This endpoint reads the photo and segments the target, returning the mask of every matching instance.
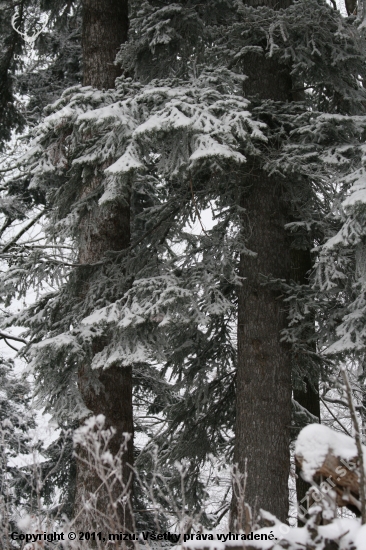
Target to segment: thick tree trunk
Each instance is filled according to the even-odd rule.
[[[250,226],[246,246],[256,252],[256,257],[241,255],[239,273],[243,281],[238,293],[238,354],[236,418],[234,460],[242,474],[246,469],[247,476],[244,499],[256,515],[261,507],[274,514],[282,521],[286,521],[288,513],[288,480],[290,464],[289,452],[292,392],[290,355],[287,346],[280,342],[282,329],[287,325],[285,305],[277,292],[262,284],[261,276],[270,276],[274,278],[289,279],[291,266],[290,243],[284,227],[289,218],[284,200],[280,180],[270,176],[254,161],[247,165],[248,173],[243,183],[243,191],[240,202],[246,213],[242,223]],[[244,95],[248,97],[281,101],[291,101],[291,78],[289,73],[275,61],[255,54],[248,54],[244,61],[244,72],[248,77],[244,85]],[[234,483],[231,519],[231,529],[250,529],[247,515],[243,509],[243,500],[235,489]],[[246,4],[256,7],[263,5],[275,8],[286,8],[291,3],[287,0],[275,1],[247,0]]]
[[[130,367],[123,367],[117,364],[105,370],[91,371],[90,364],[84,363],[78,372],[78,386],[85,404],[93,415],[104,414],[106,429],[112,426],[117,430],[109,446],[109,450],[115,457],[125,439],[123,434],[127,433],[131,435],[123,453],[122,468],[123,483],[129,484],[129,496],[117,511],[120,530],[133,532],[133,518],[131,509],[133,450],[132,370]],[[128,0],[83,0],[83,55],[84,85],[90,85],[99,89],[114,87],[115,78],[119,75],[119,68],[113,64],[119,46],[127,40],[128,22]],[[99,207],[96,202],[94,207],[85,215],[80,224],[79,249],[79,263],[93,263],[101,259],[108,250],[122,250],[130,245],[130,209],[128,204],[122,203]],[[75,514],[81,531],[95,530],[95,524],[90,526],[90,514],[83,513],[83,500],[89,493],[95,493],[102,482],[94,469],[83,461],[85,454],[80,450],[82,460],[78,460]],[[111,499],[117,498],[121,487],[116,485],[109,496],[104,488],[98,492],[97,509],[96,517],[108,514]],[[81,194],[86,195],[101,184],[101,176],[95,176]],[[93,353],[101,352],[108,342],[99,339],[94,342]]]
[[[127,40],[127,36],[129,23],[128,16],[128,0],[83,0],[83,23],[82,36],[83,58],[83,84],[92,86],[99,89],[105,89],[114,88],[116,77],[121,74],[120,68],[114,63],[120,45]]]
[[[291,366],[288,348],[280,341],[280,331],[286,327],[286,311],[278,293],[261,284],[261,274],[287,280],[290,266],[290,246],[284,227],[286,215],[281,199],[281,186],[258,168],[245,182],[252,185],[249,196],[243,199],[242,205],[245,209],[250,220],[252,233],[249,245],[258,255],[254,258],[242,254],[239,271],[244,280],[238,294],[238,357],[236,423],[234,461],[243,473],[247,459],[247,479],[244,499],[256,513],[263,508],[273,513],[284,522],[287,518],[288,506],[288,481],[290,462],[289,448],[291,415]],[[233,520],[241,515],[234,497],[233,508]]]

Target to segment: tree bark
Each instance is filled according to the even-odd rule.
[[[240,200],[241,207],[245,209],[244,226],[246,217],[250,226],[246,246],[257,253],[256,257],[241,254],[239,272],[243,281],[238,293],[238,354],[234,461],[242,473],[247,470],[244,500],[251,508],[255,516],[261,507],[274,514],[282,521],[286,521],[288,514],[288,482],[290,463],[289,451],[292,395],[290,354],[287,346],[280,341],[282,331],[287,325],[287,314],[279,293],[262,284],[262,275],[289,280],[291,271],[290,242],[284,227],[289,219],[280,180],[269,176],[259,165],[258,160],[247,164],[248,175],[244,178],[242,196]],[[255,100],[271,99],[277,101],[291,101],[291,75],[273,59],[251,53],[244,59],[244,72],[248,77],[244,84],[244,95]],[[239,495],[234,489],[231,510],[231,529],[251,529]],[[245,3],[254,7],[265,5],[276,9],[289,7],[290,1],[250,0]]]
[[[119,66],[114,64],[117,52],[121,44],[127,41],[127,37],[129,24],[128,13],[128,0],[87,0],[83,0],[83,16],[82,37],[83,59],[83,83],[86,87],[89,85],[99,89],[105,89],[114,88],[116,77],[121,75],[121,70]]]
[[[307,376],[304,381],[304,390],[294,389],[294,399],[302,406],[307,409],[310,413],[318,418],[320,423],[319,379],[310,380]],[[291,261],[292,279],[299,284],[304,285],[309,284],[309,273],[312,268],[311,254],[309,249],[292,249],[291,254]],[[296,470],[297,477],[296,482],[297,501],[300,502],[305,498],[306,493],[311,485],[303,479],[300,474],[300,470],[297,465]],[[315,331],[315,323],[314,325],[314,333]]]
[[[129,495],[124,506],[120,506],[118,510],[119,529],[125,532],[133,532],[133,519],[131,505],[132,494],[133,438],[132,377],[132,367],[123,367],[117,364],[105,370],[91,371],[90,363],[85,362],[78,370],[78,387],[84,402],[93,415],[105,415],[105,428],[114,427],[116,432],[110,443],[108,450],[115,456],[124,442],[124,432],[131,435],[123,453],[122,470],[123,482],[130,486]],[[113,62],[121,44],[127,40],[128,24],[128,0],[83,0],[83,84],[92,86],[99,89],[108,89],[114,87],[115,78],[120,74],[120,70]],[[100,207],[96,202],[81,221],[79,229],[79,262],[83,264],[93,263],[101,259],[108,250],[125,250],[130,244],[130,208],[128,203],[122,202]],[[95,493],[101,482],[95,470],[81,459],[77,462],[77,482],[75,504],[75,514],[80,530],[89,531],[95,526],[87,524],[89,515],[83,513],[83,498],[91,493]],[[109,496],[103,488],[98,494],[96,514],[108,514],[108,508],[111,504]],[[82,191],[83,197],[100,185],[103,176],[99,175],[93,178]],[[100,353],[108,342],[100,338],[93,341],[93,354]],[[112,498],[116,498],[119,488],[115,487],[112,492]],[[84,292],[86,293],[88,283],[84,281]],[[82,459],[86,455],[80,450]]]

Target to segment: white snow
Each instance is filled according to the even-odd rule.
[[[114,163],[105,170],[106,173],[111,174],[126,173],[132,170],[140,169],[144,167],[144,166],[140,159],[136,143],[132,142],[133,143],[129,144],[124,154]]]
[[[119,103],[115,103],[109,105],[98,108],[99,109],[89,110],[84,113],[80,114],[78,118],[79,121],[87,121],[100,122],[104,120],[109,120],[118,118],[119,119],[123,118],[125,113],[123,108],[122,110]]]
[[[59,348],[69,346],[74,346],[76,343],[76,339],[71,334],[63,333],[51,338],[46,339],[38,343],[33,344],[33,348],[38,350],[48,346]]]
[[[357,549],[358,550],[366,550],[366,525],[364,525],[358,529],[356,535],[355,533],[354,542]]]
[[[168,104],[167,110],[165,110],[152,116],[135,130],[134,136],[150,133],[154,133],[163,130],[168,130],[186,128],[192,125],[192,120],[185,115],[174,106],[172,107]]]
[[[334,431],[326,426],[317,424],[310,424],[301,431],[296,442],[295,449],[295,454],[303,458],[302,469],[303,475],[306,480],[311,482],[314,474],[323,464],[328,453],[346,460],[350,460],[358,456],[357,449],[354,439],[344,434]],[[364,447],[364,453],[366,453],[366,447]]]
[[[345,208],[353,206],[358,203],[366,204],[366,190],[364,187],[363,189],[359,189],[354,192],[348,197],[347,197],[343,203],[343,205]]]
[[[97,325],[100,323],[110,323],[117,322],[120,318],[120,309],[119,305],[121,301],[116,301],[115,303],[99,309],[94,311],[93,313],[82,320],[80,324],[87,325]]]
[[[223,145],[214,140],[211,136],[206,135],[200,136],[196,139],[196,150],[192,154],[189,159],[194,162],[200,159],[210,157],[219,157],[230,158],[237,162],[245,162],[246,160],[244,156],[240,153],[231,149],[227,145]]]
[[[192,540],[184,542],[177,549],[191,549],[224,550],[229,547],[241,549],[245,547],[256,548],[265,550],[273,548],[287,548],[293,550],[298,550],[306,548],[324,548],[324,539],[328,539],[328,543],[333,540],[339,544],[339,550],[366,550],[366,525],[362,526],[360,520],[348,518],[337,518],[327,525],[317,527],[318,534],[315,542],[314,535],[307,527],[290,527],[286,524],[282,523],[277,520],[274,526],[260,529],[253,532],[253,535],[264,535],[271,536],[272,540],[228,540],[224,541],[220,535],[221,540],[217,540],[218,533],[214,532],[204,532],[213,535],[210,540]],[[278,545],[279,541],[281,541],[281,546]],[[200,538],[202,535],[196,535]]]

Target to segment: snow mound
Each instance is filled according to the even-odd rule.
[[[302,458],[302,470],[304,479],[311,482],[315,473],[323,464],[328,454],[331,454],[341,459],[350,460],[358,456],[357,450],[355,442],[352,438],[344,434],[336,432],[326,426],[317,424],[310,424],[301,431],[296,442],[295,449],[295,456]],[[364,451],[366,454],[366,449],[364,446]]]

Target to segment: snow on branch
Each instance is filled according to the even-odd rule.
[[[301,467],[303,479],[314,485],[320,483],[321,491],[325,482],[332,491],[336,493],[336,504],[341,507],[346,506],[359,515],[361,511],[360,492],[360,462],[358,456],[358,450],[354,439],[344,434],[336,432],[323,425],[312,424],[305,427],[299,434],[295,448],[295,456],[297,464]],[[362,445],[363,453],[366,449]]]

